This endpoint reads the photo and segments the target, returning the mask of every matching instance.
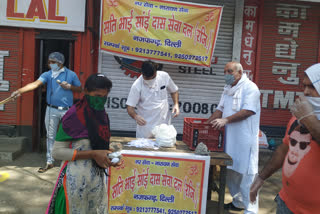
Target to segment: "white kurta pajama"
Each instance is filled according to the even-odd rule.
[[[151,87],[144,83],[142,75],[134,82],[130,90],[126,104],[133,107],[137,107],[136,113],[144,118],[147,125],[141,126],[137,124],[136,133],[136,138],[148,138],[152,137],[152,129],[157,125],[164,123],[168,124],[169,118],[172,114],[168,114],[169,109],[168,98],[168,94],[174,93],[178,91],[178,88],[167,73],[162,71],[157,71],[154,84]]]
[[[233,197],[233,203],[236,207],[245,208],[245,213],[258,213],[258,203],[252,204],[249,197],[250,187],[253,181],[255,175],[258,171],[258,156],[259,152],[258,143],[258,139],[260,116],[260,93],[258,87],[243,74],[241,79],[237,84],[237,85],[231,88],[226,86],[217,109],[223,112],[222,117],[223,118],[233,115],[243,109],[245,110],[249,110],[255,113],[255,114],[242,121],[227,124],[225,128],[225,137],[226,141],[225,150],[233,159],[233,165],[228,167],[227,182],[230,192]]]

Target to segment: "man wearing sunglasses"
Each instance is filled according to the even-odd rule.
[[[285,214],[298,213],[309,214],[320,213],[320,199],[319,195],[320,189],[320,124],[320,62],[305,70],[305,75],[303,80],[304,96],[299,96],[291,108],[293,116],[288,124],[286,134],[283,140],[283,144],[279,145],[273,156],[256,178],[250,189],[250,198],[253,203],[256,196],[263,184],[265,179],[269,178],[272,174],[282,167],[282,189],[275,199],[277,206],[277,214]]]
[[[20,96],[24,93],[37,89],[41,86],[46,84],[47,88],[46,98],[47,104],[46,112],[45,117],[45,123],[47,134],[47,142],[46,140],[47,151],[46,155],[47,161],[46,166],[39,169],[38,172],[41,173],[45,172],[53,167],[54,160],[52,156],[52,151],[57,129],[59,124],[60,120],[67,111],[73,104],[73,92],[82,92],[81,84],[76,74],[72,71],[63,66],[65,60],[64,55],[58,52],[54,52],[49,55],[48,60],[49,71],[42,73],[40,77],[35,81],[15,91],[10,96],[15,99]]]

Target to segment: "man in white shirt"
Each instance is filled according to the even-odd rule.
[[[169,74],[163,71],[157,71],[157,65],[151,61],[147,61],[143,63],[141,70],[142,75],[135,81],[131,87],[126,104],[128,114],[135,120],[137,124],[136,133],[136,138],[153,138],[152,131],[154,127],[163,123],[168,124],[171,116],[169,112],[168,93],[171,95],[173,102],[173,107],[172,109],[173,117],[177,117],[180,113],[179,106],[179,99],[178,88],[170,77]]]
[[[227,168],[227,185],[234,200],[230,203],[225,205],[225,209],[237,210],[237,211],[245,209],[245,213],[258,213],[258,202],[254,203],[250,203],[249,189],[258,171],[258,139],[260,116],[260,93],[258,87],[251,81],[247,77],[243,72],[243,69],[240,63],[236,62],[228,62],[225,67],[224,70],[226,85],[219,104],[216,111],[212,114],[208,120],[217,130],[225,126],[225,132],[226,146],[225,151],[233,158],[233,165]]]

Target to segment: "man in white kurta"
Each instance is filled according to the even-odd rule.
[[[241,64],[236,62],[230,62],[226,64],[224,72],[227,85],[226,85],[217,109],[208,120],[216,128],[221,128],[225,126],[225,136],[226,142],[225,151],[233,158],[233,165],[227,168],[227,185],[233,198],[232,203],[225,205],[225,209],[238,210],[245,209],[245,213],[258,213],[258,202],[254,203],[250,203],[249,190],[254,178],[258,171],[258,140],[260,113],[260,93],[256,84],[249,80],[243,72]]]
[[[179,115],[178,88],[170,77],[169,74],[163,71],[156,71],[156,64],[149,61],[143,63],[141,71],[142,75],[135,81],[131,87],[126,104],[128,113],[132,118],[136,120],[137,125],[136,132],[136,138],[153,138],[152,131],[154,127],[163,123],[168,124],[169,120],[171,120],[171,114],[169,111],[168,97],[168,93],[171,94],[173,101],[173,106],[172,110],[174,118]]]

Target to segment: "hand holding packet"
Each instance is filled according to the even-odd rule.
[[[113,163],[118,163],[120,161],[121,157],[121,153],[122,152],[119,151],[115,152],[108,154],[108,158],[112,160],[110,161]]]

